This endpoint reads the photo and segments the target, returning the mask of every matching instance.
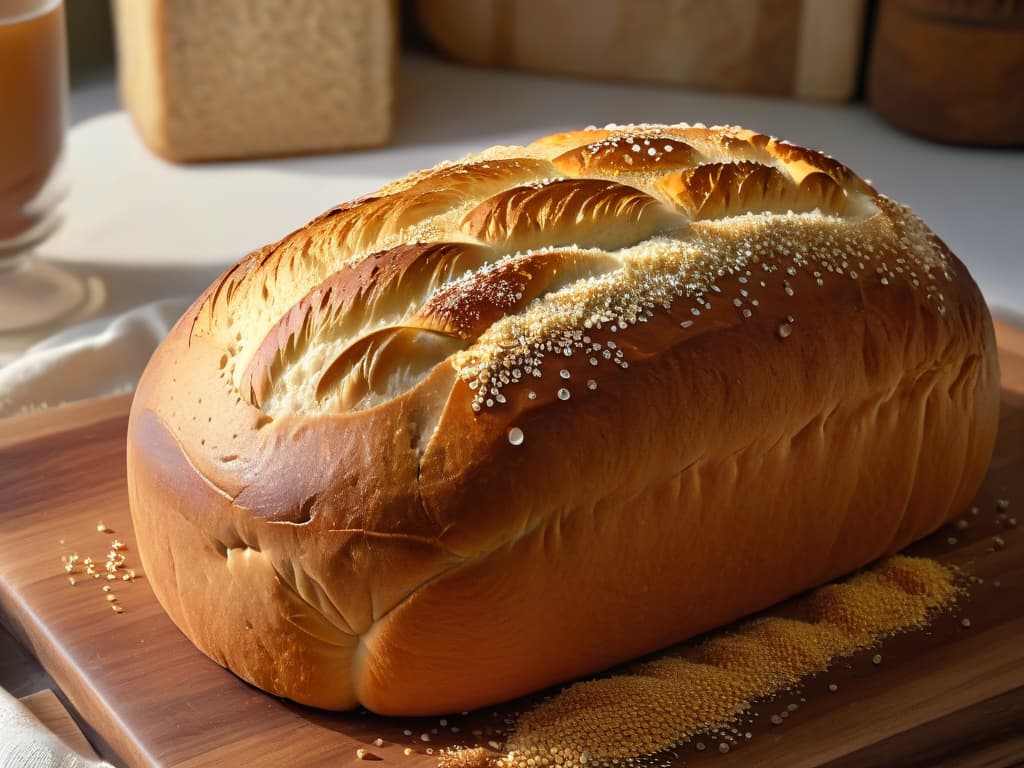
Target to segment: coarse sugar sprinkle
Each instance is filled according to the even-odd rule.
[[[824,671],[833,660],[877,645],[886,637],[926,626],[936,613],[953,605],[960,591],[956,572],[934,560],[896,555],[846,581],[819,588],[797,602],[793,619],[770,616],[749,621],[734,632],[717,635],[680,655],[683,646],[605,678],[576,683],[522,715],[499,752],[482,748],[449,750],[440,756],[440,768],[542,768],[546,766],[577,766],[592,768],[632,763],[700,735],[729,729],[755,700],[790,688],[811,673]]]

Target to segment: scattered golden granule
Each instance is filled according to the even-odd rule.
[[[78,582],[74,574],[79,573],[79,567],[84,575],[96,579],[104,579],[109,582],[119,579],[126,582],[133,581],[136,577],[135,570],[126,568],[127,556],[127,544],[119,539],[114,539],[110,544],[105,560],[102,574],[98,569],[98,560],[88,556],[80,557],[77,552],[69,555],[61,555],[61,561],[70,585],[74,586]],[[118,598],[112,594],[112,585],[104,583],[101,588],[112,610],[116,613],[123,613],[124,608],[117,603]],[[101,521],[96,524],[96,532],[112,534],[114,530]]]
[[[521,716],[504,746],[506,755],[480,748],[447,752],[441,759],[442,768],[581,766],[592,768],[620,764],[657,753],[701,733],[728,728],[754,701],[794,685],[810,673],[824,671],[832,660],[873,646],[887,636],[925,626],[935,612],[952,604],[959,593],[954,572],[934,560],[896,556],[842,583],[822,587],[796,603],[795,618],[763,617],[747,623],[732,633],[719,635],[695,647],[681,646],[651,661],[638,664],[608,678],[577,683]],[[771,719],[780,723],[788,711]]]
[[[447,750],[442,752],[438,762],[439,768],[477,768],[494,764],[504,764],[504,761],[496,761],[494,752],[482,747]]]

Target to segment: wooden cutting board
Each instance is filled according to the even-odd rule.
[[[368,749],[380,762],[411,768],[436,764],[438,749],[456,743],[499,741],[507,720],[529,702],[449,718],[385,719],[365,713],[329,714],[282,701],[252,688],[201,655],[175,628],[156,602],[136,559],[124,477],[124,442],[129,399],[124,396],[0,422],[0,618],[35,653],[74,706],[126,764],[133,766],[339,766],[358,763],[357,749]],[[958,565],[984,581],[972,584],[970,596],[925,631],[890,639],[881,647],[882,664],[872,664],[872,651],[841,661],[828,672],[807,680],[801,690],[756,705],[750,736],[720,755],[717,740],[707,739],[703,752],[694,743],[681,750],[674,764],[727,766],[761,764],[796,766],[970,765],[1009,766],[1024,760],[1024,533],[1009,520],[1024,519],[1024,333],[1002,326],[998,328],[1004,385],[1000,439],[989,475],[976,500],[977,514],[965,511],[966,530],[950,525],[910,549]],[[140,573],[134,582],[85,579],[70,586],[60,556],[74,552],[102,560],[115,537],[126,543],[127,565]],[[114,613],[99,586],[108,582],[124,613]],[[786,711],[782,725],[770,725],[770,715]],[[97,532],[100,520],[115,533]],[[999,498],[1010,502],[1006,511],[997,508]]]

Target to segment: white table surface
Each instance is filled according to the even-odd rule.
[[[426,56],[409,54],[402,59],[398,87],[397,125],[391,145],[381,149],[280,160],[174,166],[149,153],[138,138],[127,114],[120,109],[112,77],[75,89],[71,98],[70,164],[72,183],[65,226],[42,248],[44,256],[104,280],[106,300],[99,313],[117,313],[158,297],[198,293],[230,262],[301,225],[334,204],[368,192],[408,172],[499,143],[524,143],[548,132],[611,122],[675,122],[736,123],[824,150],[874,182],[882,192],[913,207],[968,265],[996,313],[1020,322],[1024,315],[1024,248],[1020,231],[1024,210],[1024,151],[955,148],[923,141],[891,128],[862,104],[829,105],[629,83],[606,83],[463,67]]]

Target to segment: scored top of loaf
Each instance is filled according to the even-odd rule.
[[[326,413],[362,410],[399,397],[446,359],[472,391],[471,406],[476,411],[501,407],[517,386],[531,401],[563,400],[597,387],[597,379],[704,329],[742,322],[757,313],[765,273],[809,274],[819,287],[829,280],[906,281],[944,313],[943,283],[953,279],[941,244],[914,215],[878,194],[868,183],[830,157],[743,128],[678,125],[611,126],[553,135],[523,147],[500,147],[406,177],[369,196],[340,206],[234,266],[203,296],[191,333],[212,336],[223,349],[221,378],[271,419],[287,413]],[[659,310],[680,300],[690,305],[675,337],[643,335],[642,326]],[[596,377],[578,381],[558,361],[585,355]],[[725,296],[717,283],[722,276],[737,276],[741,288]],[[780,336],[788,335],[793,317],[779,327]],[[795,287],[783,278],[783,290],[792,297]]]

